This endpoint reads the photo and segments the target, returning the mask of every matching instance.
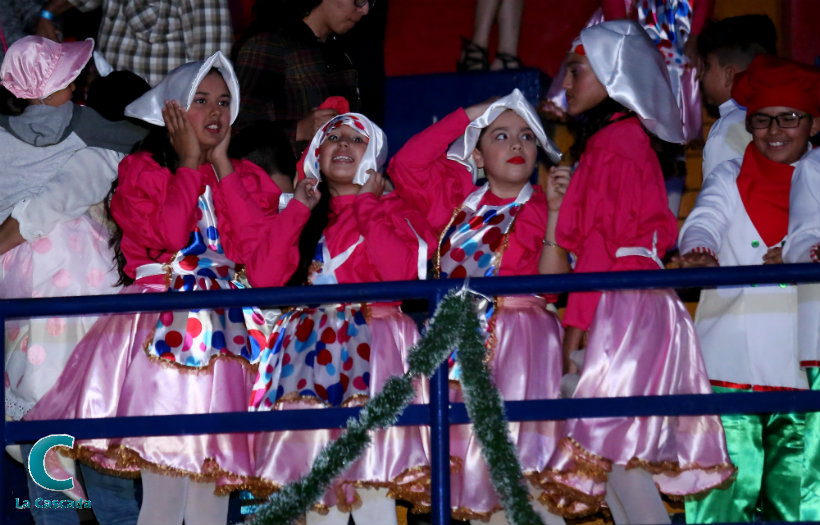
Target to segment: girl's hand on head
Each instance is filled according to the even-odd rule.
[[[372,169],[367,170],[367,172],[370,176],[366,183],[359,189],[358,194],[371,193],[380,198],[383,195],[385,187],[385,180],[382,174]]]
[[[538,106],[539,113],[549,120],[561,122],[567,122],[567,114],[565,110],[557,105],[552,100],[545,100]]]
[[[716,259],[707,253],[690,252],[683,255],[675,256],[672,260],[678,264],[680,268],[693,268],[714,267],[718,267],[719,265]]]
[[[559,211],[561,203],[566,192],[571,179],[571,169],[567,166],[557,166],[549,169],[546,192],[549,211]]]
[[[776,246],[778,247],[769,248],[767,252],[763,257],[763,265],[776,264],[783,264],[782,253],[782,246]]]
[[[490,105],[498,99],[498,97],[491,97],[491,98],[477,104],[465,108],[465,113],[466,111],[468,117],[471,121],[474,120],[480,116],[488,109]]]
[[[201,151],[199,142],[189,122],[185,113],[176,101],[167,101],[162,111],[163,118],[168,132],[170,141],[180,160],[180,165],[188,168],[197,169],[200,163]]]
[[[313,178],[306,178],[299,181],[294,188],[294,199],[302,203],[311,210],[317,205],[321,197],[321,193],[317,186],[319,181]]]
[[[224,177],[233,172],[233,167],[228,156],[228,148],[231,136],[230,128],[229,128],[224,138],[213,148],[206,152],[206,160],[213,165],[218,177],[220,180]]]

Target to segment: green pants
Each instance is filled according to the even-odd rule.
[[[820,413],[816,412],[806,413],[805,422],[805,447],[800,509],[800,520],[805,521],[820,521]],[[820,392],[820,368],[813,367],[806,370],[811,390]]]
[[[753,522],[758,514],[766,521],[796,521],[800,520],[801,496],[801,476],[804,458],[804,414],[790,413],[769,414],[745,414],[721,416],[725,432],[729,456],[738,470],[736,480],[729,487],[714,490],[704,497],[688,499],[685,504],[687,523]],[[735,392],[739,390],[714,386],[713,391],[717,393]]]

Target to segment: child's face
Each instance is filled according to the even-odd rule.
[[[329,187],[338,194],[345,193],[358,187],[352,182],[368,143],[368,138],[346,125],[342,125],[330,131],[319,150],[319,162],[320,170],[327,180]]]
[[[606,90],[596,76],[586,56],[570,52],[568,55],[566,65],[566,74],[561,87],[565,90],[569,115],[575,116],[595,107],[608,97]]]
[[[519,185],[527,182],[534,169],[537,156],[537,146],[535,134],[525,120],[512,110],[506,110],[493,121],[484,131],[473,154],[477,166],[484,169],[488,180],[492,184],[506,184]]]
[[[187,111],[188,119],[201,146],[206,149],[210,149],[221,143],[230,131],[230,108],[231,96],[226,83],[219,73],[209,73],[202,80]]]
[[[820,130],[820,118],[812,117],[804,111],[788,107],[772,106],[762,108],[747,117],[747,125],[752,133],[755,146],[765,157],[772,161],[787,164],[791,164],[799,160],[807,150],[809,138]],[[799,120],[797,127],[791,128],[781,128],[773,118],[767,127],[760,129],[754,129],[754,120],[765,120],[764,115],[772,117],[793,114],[807,116]]]
[[[708,53],[699,72],[700,81],[703,95],[706,102],[711,105],[718,106],[731,98],[731,91],[734,75],[739,69],[732,65],[722,65],[718,57],[715,53]]]

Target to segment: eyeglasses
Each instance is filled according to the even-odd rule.
[[[373,8],[375,4],[375,0],[353,0],[354,4],[356,8],[362,8],[368,5],[369,9],[373,9]]]
[[[774,116],[761,113],[754,113],[748,117],[749,126],[753,129],[767,129],[770,127],[773,120],[777,122],[778,127],[783,128],[795,128],[799,126],[800,121],[804,118],[809,118],[810,114],[797,115],[799,114],[793,112],[791,113],[782,113]]]

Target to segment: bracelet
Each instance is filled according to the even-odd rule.
[[[546,247],[550,247],[561,248],[561,246],[556,243],[557,242],[546,240],[548,239],[544,239],[543,241],[543,245]]]
[[[40,18],[51,21],[54,19],[54,14],[50,11],[46,9],[44,9],[40,11]]]

